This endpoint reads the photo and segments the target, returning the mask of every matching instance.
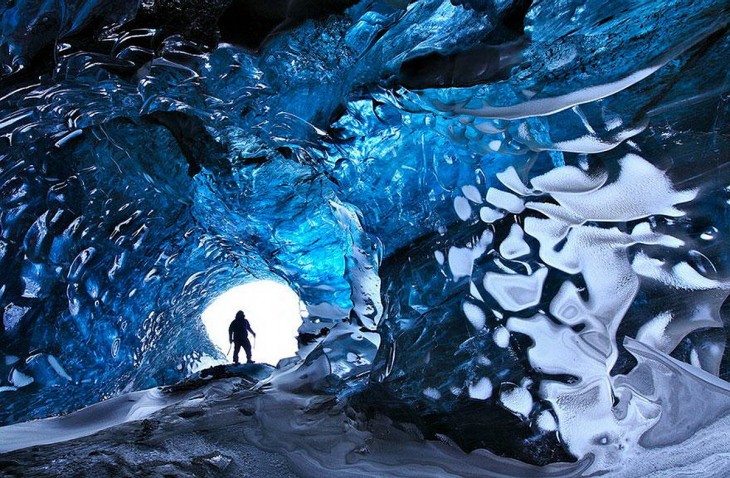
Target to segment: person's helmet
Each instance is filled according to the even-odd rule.
[[[241,320],[245,318],[245,315],[243,311],[239,310],[236,315],[235,318],[237,320]]]

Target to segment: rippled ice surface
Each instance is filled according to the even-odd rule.
[[[308,309],[299,332],[321,338],[303,347],[281,380],[307,376],[313,386],[418,425],[426,435],[538,465],[586,459],[588,473],[620,469],[648,450],[676,447],[714,423],[730,411],[726,326],[730,289],[728,135],[728,5],[711,1],[426,1],[259,2],[64,2],[50,5],[21,0],[0,7],[0,255],[3,322],[0,350],[0,422],[7,424],[69,411],[121,393],[176,381],[218,352],[209,342],[198,316],[213,298],[235,285],[262,278],[280,278],[293,286]],[[710,449],[699,445],[693,458],[703,460]]]

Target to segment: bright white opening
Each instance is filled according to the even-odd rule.
[[[238,311],[243,310],[256,336],[255,340],[249,333],[249,339],[252,344],[252,359],[257,362],[263,362],[275,365],[282,358],[294,356],[297,350],[297,329],[301,325],[300,304],[299,298],[295,292],[285,284],[269,280],[261,280],[235,287],[220,295],[206,308],[201,317],[210,339],[225,355],[230,346],[228,332],[229,326]],[[246,358],[245,353],[242,348],[239,353],[239,361],[245,364]],[[233,352],[232,347],[226,359],[232,361]]]

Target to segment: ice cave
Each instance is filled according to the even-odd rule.
[[[730,3],[722,0],[7,0],[0,7],[0,476],[321,477],[657,477],[730,475],[730,327]],[[229,324],[241,309],[254,330],[253,363],[231,364]]]

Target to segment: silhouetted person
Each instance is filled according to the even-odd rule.
[[[243,311],[238,311],[234,319],[229,326],[229,336],[230,342],[234,344],[234,352],[233,359],[235,364],[239,364],[239,360],[238,356],[240,348],[243,347],[247,357],[247,363],[254,363],[251,359],[251,344],[248,338],[248,332],[251,332],[255,338],[257,336],[251,328],[249,321],[245,319],[245,315]]]

